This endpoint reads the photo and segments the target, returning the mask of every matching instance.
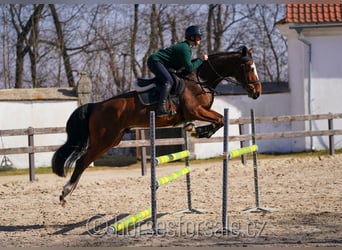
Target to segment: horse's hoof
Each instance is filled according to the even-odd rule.
[[[60,204],[63,208],[65,206],[66,202],[67,201],[63,200],[61,202],[60,200]]]
[[[66,201],[62,195],[61,194],[59,198],[60,202],[60,205],[63,206],[65,205]]]
[[[188,123],[184,125],[184,130],[186,130],[188,132],[194,132],[195,128],[194,130],[195,126],[195,124],[193,123]]]

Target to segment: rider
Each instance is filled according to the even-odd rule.
[[[166,48],[157,51],[151,55],[148,59],[148,66],[151,72],[162,82],[162,86],[160,94],[160,102],[156,114],[157,116],[161,116],[166,114],[170,115],[172,113],[166,109],[166,101],[173,84],[173,79],[168,69],[178,70],[182,68],[189,72],[191,72],[199,67],[202,63],[204,61],[208,59],[208,54],[203,55],[203,59],[197,58],[199,59],[192,60],[192,53],[191,48],[195,47],[201,43],[202,34],[203,34],[199,26],[193,25],[188,27],[185,31],[185,40]]]

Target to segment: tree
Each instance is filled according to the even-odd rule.
[[[11,61],[11,29],[9,19],[10,21],[9,13],[6,7],[5,6],[1,7],[1,25],[1,29],[0,33],[1,35],[2,61],[1,74],[0,74],[3,78],[4,87],[6,88],[10,88],[11,84],[11,70],[12,66]],[[0,81],[1,83],[1,79],[0,77]]]
[[[137,36],[139,21],[139,4],[135,4],[134,6],[134,10],[133,25],[131,32],[130,49],[130,66],[135,78],[139,77],[139,76],[136,65],[136,60],[135,62],[136,57],[135,48],[137,41]]]
[[[52,16],[57,36],[56,46],[57,50],[63,59],[65,71],[67,78],[68,84],[70,87],[74,87],[75,83],[74,78],[72,72],[72,68],[69,55],[68,52],[66,42],[64,37],[64,33],[62,28],[62,24],[60,20],[54,4],[49,4],[49,6]]]
[[[275,5],[256,5],[253,9],[249,6],[249,11],[251,14],[251,18],[254,22],[256,29],[250,30],[250,34],[255,34],[254,39],[258,40],[254,50],[260,57],[257,64],[262,66],[258,68],[262,76],[263,81],[280,82],[287,79],[287,65],[286,61],[287,55],[287,47],[286,42],[277,29],[276,30],[275,24],[284,14],[284,8],[277,4]]]
[[[243,29],[244,28],[240,26],[238,30],[233,27],[242,23],[242,21],[249,18],[251,14],[247,12],[245,13],[242,6],[232,5],[213,4],[209,4],[208,9],[208,20],[206,28],[207,32],[207,47],[208,53],[218,52],[222,50],[223,44],[227,49],[232,47],[237,41],[242,40]],[[225,40],[224,36],[226,33],[230,40]]]
[[[36,73],[37,51],[37,45],[38,27],[38,23],[42,13],[44,7],[43,3],[39,5],[32,5],[33,13],[29,17],[27,21],[23,20],[22,14],[24,11],[23,7],[20,4],[19,6],[11,5],[10,6],[11,21],[15,30],[17,34],[16,49],[16,61],[15,84],[15,88],[22,88],[23,84],[24,58],[27,53],[30,52],[32,65],[31,69],[32,73],[32,81],[35,85],[37,84]],[[32,34],[29,39],[28,36],[32,30]],[[30,45],[33,46],[31,49]]]
[[[141,76],[151,76],[147,66],[147,60],[151,53],[161,48],[166,47],[183,40],[185,28],[192,24],[200,25],[205,31],[204,39],[199,47],[193,49],[193,57],[199,57],[206,53],[214,53],[227,50],[235,49],[242,45],[255,48],[255,60],[259,70],[259,75],[262,80],[273,81],[286,80],[286,42],[275,28],[273,24],[284,16],[284,5],[258,5],[236,4],[232,5],[218,4],[145,4],[123,5],[82,5],[76,4],[70,5],[50,4],[48,5],[4,5],[0,6],[3,15],[1,19],[2,34],[0,44],[3,53],[0,79],[5,83],[5,87],[32,87],[75,86],[76,82],[75,72],[86,71],[93,84],[93,101],[102,100],[111,96],[130,90],[134,78]]]
[[[150,26],[149,45],[147,50],[143,58],[143,62],[142,73],[144,76],[148,75],[147,59],[152,52],[158,49],[158,41],[159,33],[158,29],[160,28],[160,20],[159,15],[156,4],[151,4],[150,23],[149,21]]]

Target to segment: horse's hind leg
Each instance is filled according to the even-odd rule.
[[[63,188],[62,194],[59,197],[61,205],[64,205],[66,201],[65,202],[65,197],[70,194],[72,193],[72,192],[76,187],[82,174],[87,167],[96,159],[106,152],[110,147],[106,147],[100,151],[98,150],[93,150],[90,148],[88,148],[87,152],[83,155],[76,161],[75,168],[69,180]]]
[[[76,161],[75,168],[70,179],[69,180],[63,188],[62,193],[59,198],[62,205],[64,205],[66,201],[65,200],[64,198],[69,194],[73,193],[72,192],[76,187],[82,174],[86,168],[90,165],[92,161],[88,162],[85,162],[85,159],[87,155],[87,153],[86,153],[82,156]]]
[[[87,151],[76,161],[75,168],[70,179],[63,188],[62,194],[60,196],[60,202],[63,206],[65,203],[65,197],[69,194],[75,189],[82,174],[87,167],[95,160],[101,156],[105,153],[111,148],[118,144],[123,136],[123,133],[120,133],[114,141],[115,142],[111,142],[103,143],[103,145],[93,143],[92,145],[88,147]],[[98,141],[105,142],[104,138],[103,140]]]

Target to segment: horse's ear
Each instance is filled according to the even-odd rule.
[[[242,57],[247,56],[247,51],[248,53],[247,48],[246,46],[241,46],[240,49],[242,56]]]
[[[252,48],[250,48],[248,52],[251,54],[255,53],[254,52],[254,49]]]

